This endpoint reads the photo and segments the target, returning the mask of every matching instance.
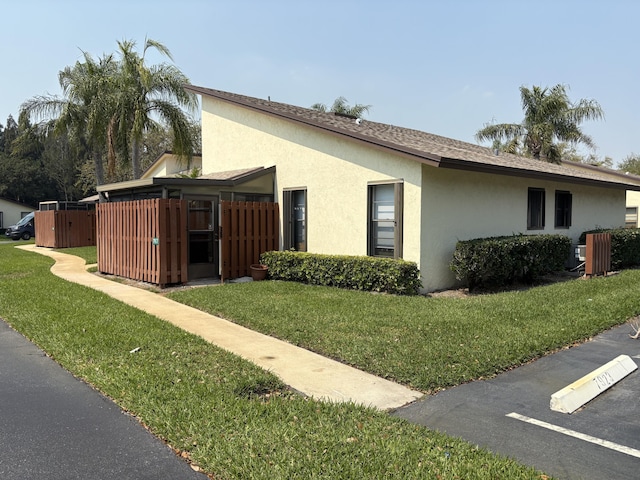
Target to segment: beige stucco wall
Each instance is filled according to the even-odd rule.
[[[167,176],[167,167],[166,160],[168,159],[164,158],[160,160],[155,163],[147,170],[142,174],[140,178],[143,179],[149,178]]]
[[[457,240],[524,233],[529,234],[560,234],[570,236],[575,243],[582,232],[597,227],[618,227],[624,224],[624,191],[605,188],[598,188],[555,182],[443,169],[423,166],[423,216],[421,269],[427,290],[441,289],[455,285],[455,277],[448,268]],[[527,203],[529,187],[545,189],[545,230],[527,230]],[[572,226],[568,228],[554,228],[556,190],[570,191],[572,195]]]
[[[179,161],[177,156],[173,154],[169,154],[165,153],[141,175],[141,179],[166,176],[171,174],[180,173],[190,174],[191,169],[196,168],[202,168],[202,158],[199,156],[194,156],[189,164]]]
[[[0,212],[2,212],[2,223],[0,226],[0,228],[6,228],[17,223],[22,217],[24,213],[29,213],[35,210],[27,205],[23,205],[16,203],[7,201],[3,199],[0,199]]]
[[[203,142],[203,173],[259,166],[267,167],[276,165],[276,185],[278,202],[282,205],[282,189],[307,188],[307,248],[309,252],[333,254],[367,255],[367,200],[368,182],[402,179],[404,183],[404,226],[403,259],[418,262],[420,258],[420,225],[421,211],[420,194],[421,168],[418,163],[402,158],[390,159],[388,155],[379,150],[276,118],[260,114],[204,97],[202,114]],[[347,163],[342,158],[351,159]]]

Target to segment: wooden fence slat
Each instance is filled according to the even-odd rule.
[[[153,199],[124,202],[116,202],[100,204],[97,210],[97,225],[98,271],[163,286],[170,283],[183,283],[187,281],[186,239],[182,238],[186,235],[186,227],[182,228],[178,223],[186,221],[186,217],[178,215],[186,210],[183,200],[171,199]]]
[[[180,226],[178,240],[177,240],[180,244],[180,278],[186,282],[188,278],[188,231],[187,216],[188,208],[186,202],[177,202],[179,213],[180,211]]]
[[[250,275],[250,264],[259,263],[260,255],[266,251],[279,249],[279,216],[278,203],[254,202],[237,202],[221,201],[221,222],[222,230],[220,238],[221,252],[221,269],[223,282],[227,279]]]

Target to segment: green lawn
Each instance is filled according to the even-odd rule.
[[[640,270],[630,270],[614,276],[589,280],[577,280],[520,291],[463,298],[436,298],[383,295],[274,281],[233,284],[194,289],[168,294],[172,299],[229,319],[255,330],[278,337],[370,372],[427,392],[492,375],[561,347],[582,341],[640,313]]]
[[[78,247],[68,248],[56,249],[56,251],[67,254],[74,255],[80,257],[84,259],[87,265],[97,264],[97,250],[96,246],[86,246],[84,247]]]
[[[349,404],[326,404],[303,398],[288,391],[277,378],[253,365],[169,324],[90,289],[61,280],[50,273],[51,259],[5,245],[0,246],[0,316],[37,344],[72,373],[85,379],[140,419],[152,431],[217,479],[238,478],[267,479],[354,478],[531,479],[544,478],[541,473],[458,440],[369,409]],[[288,287],[269,282],[242,289],[222,287],[215,294],[245,295],[241,301],[258,311],[260,301],[273,313],[277,307],[271,297]],[[322,298],[313,294],[308,306],[322,310]],[[370,331],[368,327],[353,325],[354,330]],[[333,295],[330,290],[319,289],[320,295]]]

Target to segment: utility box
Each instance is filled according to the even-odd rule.
[[[580,262],[585,262],[586,260],[586,245],[577,245],[575,251],[576,255],[576,259]]]

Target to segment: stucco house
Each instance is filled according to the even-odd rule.
[[[456,284],[449,265],[457,240],[500,235],[552,233],[569,235],[575,242],[583,231],[597,227],[617,227],[625,224],[625,194],[627,190],[640,191],[640,184],[625,178],[608,176],[596,171],[546,163],[503,153],[497,153],[488,148],[415,130],[370,121],[196,86],[186,86],[187,90],[202,96],[202,175],[198,180],[157,177],[99,187],[111,197],[142,198],[146,195],[183,197],[196,194],[176,187],[177,183],[197,189],[198,195],[206,195],[214,210],[217,202],[226,198],[277,201],[279,206],[280,248],[330,254],[386,256],[414,261],[419,265],[425,292],[447,288]],[[223,184],[229,177],[235,179],[234,183]]]
[[[616,178],[594,171],[577,169],[495,152],[488,148],[414,130],[294,106],[190,85],[187,89],[202,96],[203,173],[253,167],[275,167],[274,195],[281,206],[282,230],[282,248],[295,248],[317,253],[392,256],[418,262],[425,290],[448,288],[456,282],[448,266],[457,240],[515,233],[557,233],[569,235],[575,242],[583,231],[597,227],[615,227],[625,225],[625,191],[640,191],[640,185],[621,176]]]
[[[4,198],[0,198],[0,229],[6,229],[7,227],[15,224],[22,218],[36,209],[27,205]]]

